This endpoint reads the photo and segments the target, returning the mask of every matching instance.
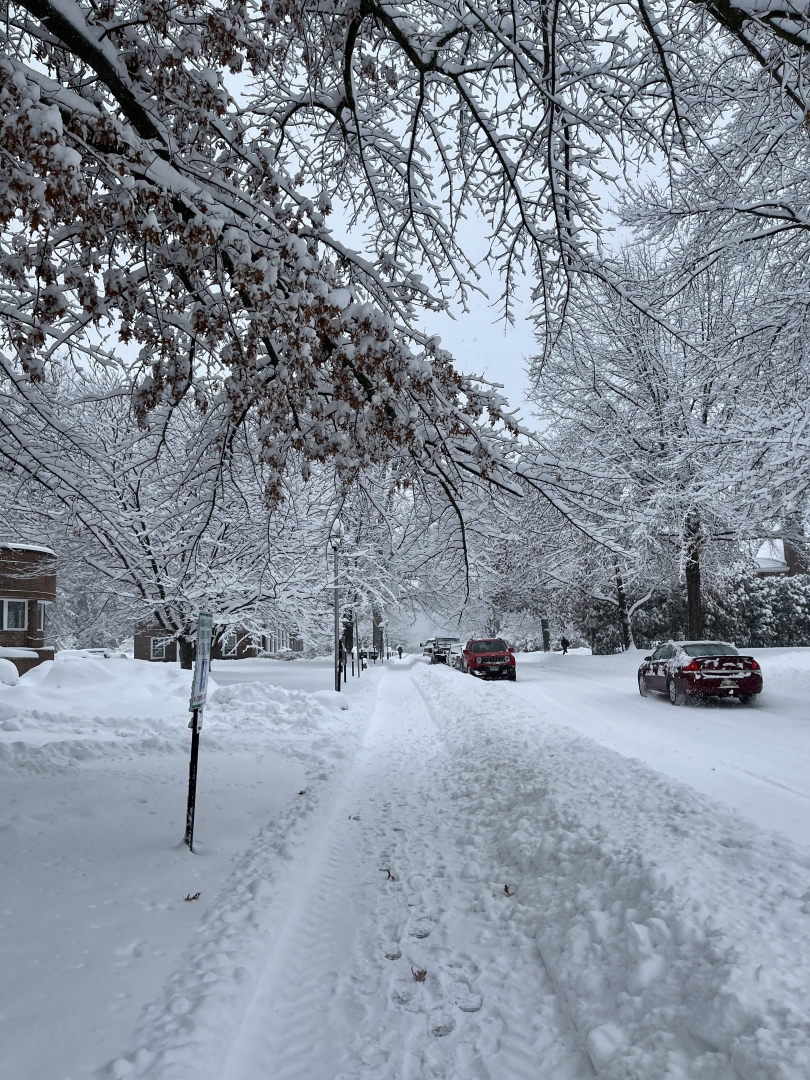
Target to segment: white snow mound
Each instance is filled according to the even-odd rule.
[[[0,657],[0,684],[13,687],[18,683],[19,677],[16,666],[9,660]]]

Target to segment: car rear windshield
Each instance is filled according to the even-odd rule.
[[[504,641],[500,639],[491,639],[493,640],[475,641],[471,643],[471,651],[475,653],[494,652],[503,652],[507,651],[507,647]]]
[[[735,656],[739,655],[736,649],[728,644],[720,643],[699,643],[697,644],[688,644],[683,646],[684,652],[691,657],[714,656]]]

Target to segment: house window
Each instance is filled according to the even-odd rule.
[[[235,631],[228,631],[223,635],[222,642],[222,653],[223,657],[236,656],[237,652],[237,635]]]
[[[3,609],[2,614],[2,628],[5,630],[27,630],[27,609],[28,605],[26,600],[5,599],[2,602]]]
[[[171,639],[164,637],[152,637],[150,640],[150,660],[166,660],[166,649]]]
[[[37,601],[37,632],[44,632],[45,630],[47,602],[43,601]]]

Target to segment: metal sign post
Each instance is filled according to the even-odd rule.
[[[202,711],[206,700],[212,638],[212,615],[201,613],[199,617],[196,644],[196,656],[189,709],[193,713],[189,726],[192,732],[186,823],[184,841],[192,852],[196,795],[197,767],[199,744],[199,735],[202,725]]]

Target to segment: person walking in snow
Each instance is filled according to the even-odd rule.
[[[562,650],[562,654],[566,655],[570,644],[567,638],[564,635],[560,640]]]
[[[401,645],[399,645],[398,648],[399,659],[401,660],[402,659],[402,655],[403,649]]]

